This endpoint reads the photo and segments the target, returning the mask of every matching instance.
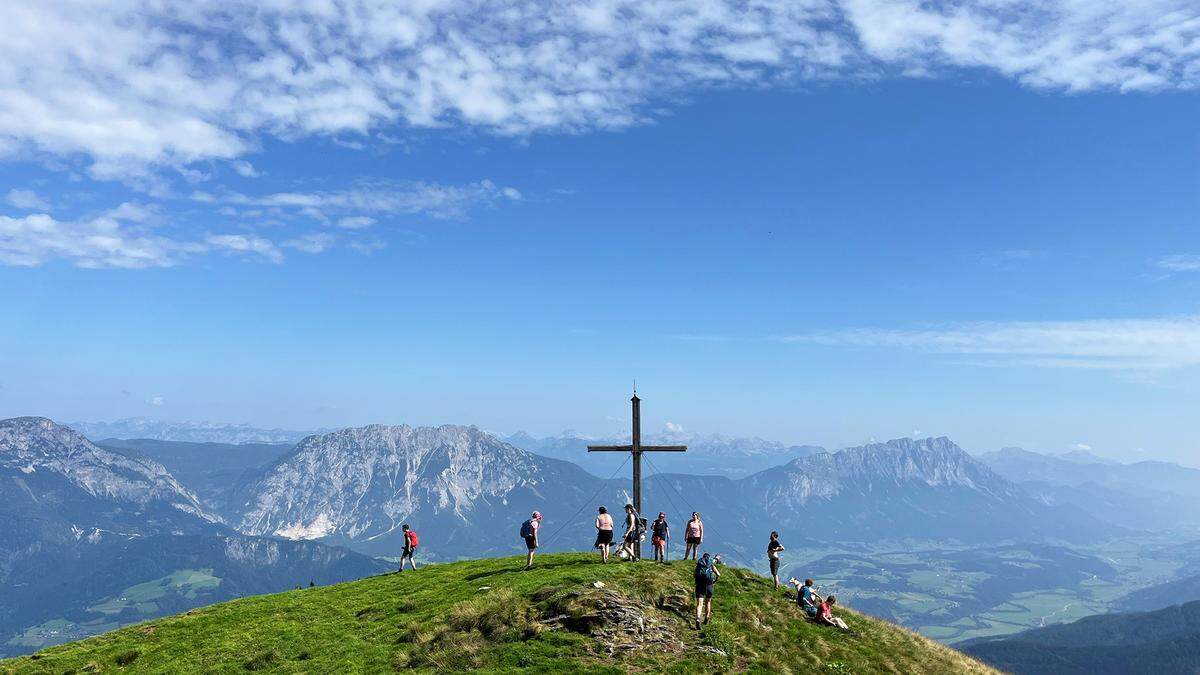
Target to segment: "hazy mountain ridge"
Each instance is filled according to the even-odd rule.
[[[1011,447],[982,455],[978,458],[1006,478],[1017,483],[1047,504],[1070,505],[1096,513],[1099,517],[1131,529],[1165,530],[1177,527],[1192,529],[1200,527],[1200,470],[1167,462],[1151,461],[1122,464],[1089,455],[1059,456],[1042,454]],[[1096,461],[1084,461],[1091,456]]]
[[[145,439],[188,442],[207,442],[231,444],[256,443],[294,443],[309,435],[320,431],[307,431],[259,428],[248,424],[237,424],[183,421],[165,421],[144,417],[135,417],[106,422],[74,422],[66,424],[94,441],[113,439]]]
[[[672,473],[715,474],[739,477],[801,457],[826,451],[824,447],[809,445],[789,445],[756,437],[736,437],[719,434],[703,434],[665,431],[660,433],[646,434],[641,438],[644,445],[688,445],[688,452],[662,459],[660,468]],[[615,466],[612,456],[587,452],[588,444],[611,445],[625,445],[631,442],[630,435],[601,437],[586,436],[572,430],[566,430],[557,435],[537,438],[523,431],[503,437],[505,442],[530,452],[575,463],[598,476],[608,475]],[[654,469],[648,465],[645,469],[649,475]]]
[[[1154,611],[1090,616],[1071,623],[1054,625],[1002,637],[971,640],[957,646],[965,652],[1006,671],[1023,675],[1066,673],[1194,673],[1200,658],[1200,602],[1193,602]]]

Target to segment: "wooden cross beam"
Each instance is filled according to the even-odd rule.
[[[646,452],[684,452],[688,449],[686,445],[665,446],[645,446],[641,445],[640,420],[640,400],[635,391],[631,399],[632,407],[632,443],[628,445],[606,446],[594,445],[588,445],[588,452],[628,452],[632,454],[633,466],[632,484],[633,488],[633,504],[635,510],[640,518],[642,513],[641,492],[641,453]],[[640,559],[640,542],[636,542],[635,547],[635,553]]]

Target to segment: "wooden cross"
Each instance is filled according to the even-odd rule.
[[[633,504],[639,518],[642,514],[641,491],[641,453],[650,451],[671,452],[684,452],[688,449],[686,445],[669,446],[645,446],[641,445],[640,420],[640,400],[635,391],[631,399],[632,407],[632,444],[617,446],[588,446],[588,452],[628,452],[632,454],[633,466],[632,470]],[[635,556],[641,557],[640,542],[635,542]]]

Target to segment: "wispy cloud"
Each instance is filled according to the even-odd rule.
[[[1186,254],[1176,254],[1164,256],[1155,260],[1154,265],[1160,269],[1170,272],[1193,272],[1200,271],[1200,255]]]
[[[885,350],[895,349],[972,357],[976,365],[1022,365],[1039,367],[1127,370],[1164,370],[1200,365],[1200,316],[1151,319],[1116,319],[1048,322],[1007,322],[973,323],[918,330],[860,329],[818,332],[777,337],[777,341]]]
[[[440,219],[463,219],[472,208],[519,199],[520,193],[512,188],[499,186],[488,179],[459,185],[379,180],[362,180],[347,188],[327,191],[297,191],[250,195],[231,191],[217,192],[193,191],[191,198],[198,202],[271,209],[276,209],[280,212],[297,213],[334,224],[344,229],[360,229],[374,224],[377,219],[361,214],[394,215],[421,214]]]
[[[210,235],[205,238],[205,243],[219,251],[224,251],[236,254],[251,254],[273,263],[283,263],[283,254],[273,242],[260,236],[245,234],[223,234],[221,235]]]
[[[6,202],[17,208],[25,210],[38,210],[45,211],[50,209],[50,205],[32,190],[22,189],[10,189],[6,196]]]
[[[0,150],[91,157],[90,173],[101,178],[144,175],[148,166],[181,166],[201,160],[236,160],[268,134],[287,140],[317,135],[360,146],[373,134],[423,127],[468,126],[502,134],[622,127],[651,118],[654,105],[682,90],[886,76],[935,76],[958,68],[988,71],[1030,87],[1064,91],[1193,89],[1200,85],[1196,40],[1200,37],[1200,9],[1193,0],[1021,0],[932,3],[915,0],[702,0],[556,0],[453,0],[438,3],[310,2],[143,0],[85,3],[67,0],[10,0],[0,5]]]
[[[293,248],[300,251],[311,254],[318,254],[327,250],[332,247],[335,241],[335,237],[331,234],[319,232],[314,232],[305,234],[283,242],[283,247]]]

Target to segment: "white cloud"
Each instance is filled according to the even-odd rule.
[[[716,86],[790,86],[805,81],[912,74],[929,77],[954,68],[982,69],[1036,88],[1065,91],[1195,89],[1200,83],[1200,7],[1192,0],[963,0],[946,4],[909,0],[605,0],[453,0],[433,2],[230,0],[196,3],[183,0],[114,0],[97,4],[63,0],[10,0],[0,4],[0,153],[90,157],[94,177],[144,177],[148,167],[215,159],[236,160],[268,135],[288,140],[319,134],[352,145],[374,142],[372,134],[386,130],[464,125],[504,134],[620,127],[645,121],[654,105],[687,90]]]
[[[33,191],[24,189],[10,189],[6,196],[6,201],[13,206],[25,210],[38,210],[45,211],[50,209],[50,205]]]
[[[18,266],[36,266],[53,259],[65,259],[80,267],[91,268],[113,267],[122,268],[163,267],[172,265],[182,256],[194,250],[191,245],[157,235],[108,214],[74,221],[60,221],[46,214],[33,214],[20,218],[0,216],[0,263]]]
[[[223,234],[219,235],[208,235],[204,241],[213,248],[239,254],[252,254],[273,263],[281,263],[283,259],[283,254],[273,242],[257,235],[243,234]]]
[[[198,241],[163,229],[158,222],[161,218],[155,209],[135,203],[124,203],[99,214],[72,220],[59,220],[47,214],[32,214],[19,218],[0,216],[0,264],[19,266],[36,266],[55,260],[63,260],[82,268],[118,268],[131,269],[173,266],[191,257],[216,251],[262,259],[271,262],[282,262],[283,256],[275,244],[259,236],[243,234],[211,234]],[[305,250],[311,250],[316,244],[310,239]]]
[[[1090,445],[1083,443],[1077,443],[1073,446],[1076,450],[1085,451],[1090,451],[1093,449]]]
[[[671,433],[682,433],[684,428],[680,425],[673,422],[668,421],[664,426],[664,431]]]
[[[922,330],[863,329],[820,332],[779,337],[778,341],[880,349],[898,349],[975,357],[978,365],[1023,365],[1039,367],[1133,370],[1173,369],[1200,365],[1200,316],[1186,316],[1173,318],[1084,320],[1080,321],[974,323]]]
[[[158,407],[165,406],[165,398],[161,396],[155,396],[150,399],[146,402],[152,405]]]
[[[1155,265],[1160,268],[1172,272],[1187,272],[1200,271],[1200,255],[1175,254],[1162,257],[1155,261]]]

